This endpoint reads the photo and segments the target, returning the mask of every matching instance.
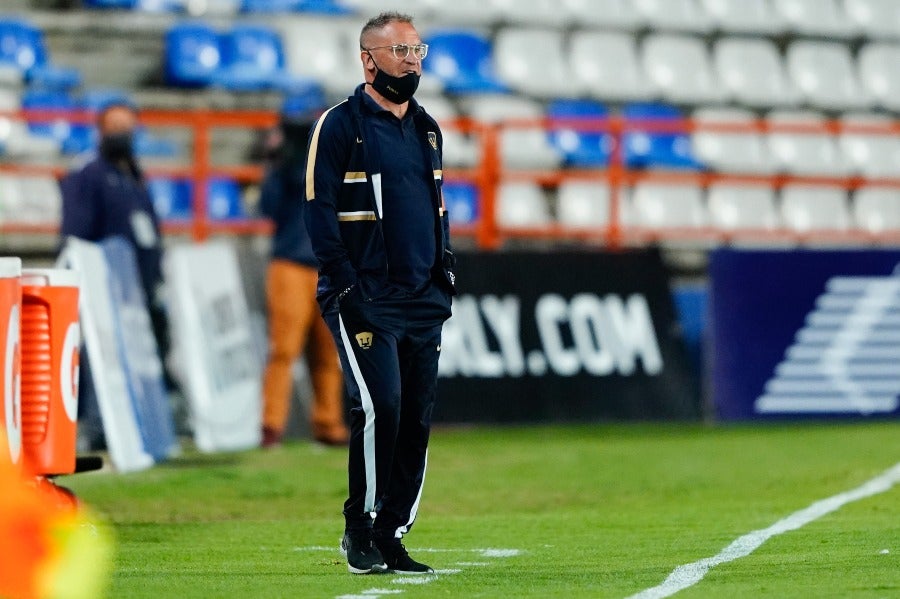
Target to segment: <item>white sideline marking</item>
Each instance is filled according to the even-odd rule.
[[[651,587],[629,597],[628,599],[661,599],[670,596],[699,582],[712,567],[747,556],[771,537],[797,529],[840,508],[849,503],[888,491],[900,480],[900,462],[891,468],[856,488],[815,502],[807,507],[791,514],[765,529],[758,529],[740,537],[714,556],[679,566],[672,571],[663,583],[655,587]]]
[[[483,557],[502,558],[514,557],[524,552],[517,549],[501,549],[487,548],[467,549],[417,548],[415,552],[436,553],[477,553]],[[436,569],[433,574],[405,576],[400,576],[392,579],[389,584],[400,585],[423,585],[431,583],[441,577],[461,573],[461,568]],[[374,588],[361,591],[359,594],[338,595],[335,599],[377,599],[383,595],[395,595],[403,593],[403,589],[389,589]],[[318,552],[322,551],[335,552],[335,547],[317,546],[306,546],[304,547],[294,547],[292,551],[303,552]],[[491,562],[455,562],[459,566],[488,566]]]

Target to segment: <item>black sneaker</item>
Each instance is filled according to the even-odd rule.
[[[376,547],[384,557],[384,560],[389,572],[400,574],[433,574],[434,570],[430,566],[416,561],[411,558],[400,540],[392,537],[386,539],[382,538],[376,537],[374,542]]]
[[[347,531],[341,541],[341,552],[347,557],[348,569],[352,574],[366,574],[384,572],[388,570],[381,553],[372,540],[372,533],[369,529],[359,531]]]

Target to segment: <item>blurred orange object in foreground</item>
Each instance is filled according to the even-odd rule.
[[[95,599],[104,595],[111,563],[112,547],[109,534],[90,520],[84,507],[76,502],[66,492],[43,477],[25,477],[0,453],[0,597],[7,599]],[[5,443],[5,433],[0,430],[0,442]]]

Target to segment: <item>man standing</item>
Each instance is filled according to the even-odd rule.
[[[135,251],[140,278],[147,299],[148,309],[162,364],[169,347],[168,325],[161,290],[163,280],[161,264],[162,248],[159,222],[134,152],[133,139],[138,117],[135,107],[123,101],[115,101],[105,106],[99,113],[96,122],[101,137],[97,156],[63,178],[60,185],[63,199],[60,233],[61,239],[72,236],[96,243],[112,236],[122,236],[130,241]],[[172,385],[167,374],[167,384]]]
[[[346,445],[349,435],[344,421],[342,375],[334,341],[316,306],[317,264],[306,229],[301,204],[298,199],[302,192],[307,143],[313,119],[285,115],[281,123],[281,141],[279,161],[267,172],[261,188],[260,209],[275,224],[271,257],[266,274],[266,294],[268,311],[269,347],[263,378],[263,414],[262,447],[272,447],[281,444],[290,409],[293,363],[302,353],[306,354],[313,390],[313,403],[311,411],[312,436],[318,441],[327,445]]]
[[[409,16],[387,11],[367,21],[360,34],[360,54],[365,80],[348,99],[325,112],[311,132],[305,179],[306,221],[319,266],[318,301],[341,355],[345,381],[352,401],[348,469],[350,494],[344,505],[345,533],[340,547],[346,552],[349,571],[360,574],[388,570],[405,573],[432,573],[432,568],[409,557],[401,541],[415,520],[423,487],[443,322],[450,316],[451,296],[455,294],[448,221],[442,203],[442,135],[437,123],[413,100],[427,51]]]

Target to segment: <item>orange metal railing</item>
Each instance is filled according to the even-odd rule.
[[[792,183],[823,185],[853,190],[865,185],[900,189],[900,178],[886,178],[802,176],[784,174],[754,175],[719,172],[638,170],[626,168],[623,152],[623,138],[630,132],[692,133],[700,130],[725,133],[849,133],[900,136],[900,122],[878,125],[846,125],[834,120],[818,124],[775,124],[762,119],[747,123],[682,120],[650,120],[630,121],[618,116],[599,119],[510,119],[495,123],[481,123],[465,118],[444,122],[443,128],[460,130],[478,140],[480,160],[474,169],[445,169],[446,179],[475,183],[479,196],[478,218],[472,225],[454,225],[454,235],[471,236],[481,249],[498,249],[506,239],[523,238],[591,240],[615,249],[629,243],[650,243],[666,239],[704,239],[723,244],[738,236],[770,240],[803,241],[809,234],[788,230],[725,230],[714,227],[683,228],[665,227],[648,229],[622,223],[622,190],[643,182],[698,185],[702,187],[721,182],[779,188]],[[225,175],[246,184],[259,181],[264,173],[261,164],[215,165],[212,161],[212,130],[222,127],[268,128],[278,123],[277,113],[261,111],[222,111],[199,109],[186,111],[143,110],[139,120],[148,127],[182,127],[192,132],[193,153],[188,167],[148,169],[148,174],[192,179],[193,219],[183,223],[166,222],[163,229],[169,233],[188,233],[198,242],[215,233],[245,234],[267,234],[271,225],[264,219],[211,220],[207,215],[206,179]],[[609,220],[605,226],[578,230],[555,224],[536,227],[503,227],[496,218],[496,195],[499,184],[504,181],[526,180],[552,187],[572,179],[593,181],[610,186]],[[565,168],[546,170],[517,170],[505,168],[500,155],[500,133],[506,128],[534,128],[610,133],[614,143],[607,168]],[[900,230],[877,233],[851,230],[815,232],[818,239],[864,243],[900,242]],[[91,113],[51,111],[19,111],[0,115],[33,121],[54,121],[61,118],[73,123],[90,123],[94,117]],[[62,175],[64,167],[2,162],[0,156],[0,172]],[[0,232],[54,231],[54,226],[39,227],[9,221],[0,225]]]

